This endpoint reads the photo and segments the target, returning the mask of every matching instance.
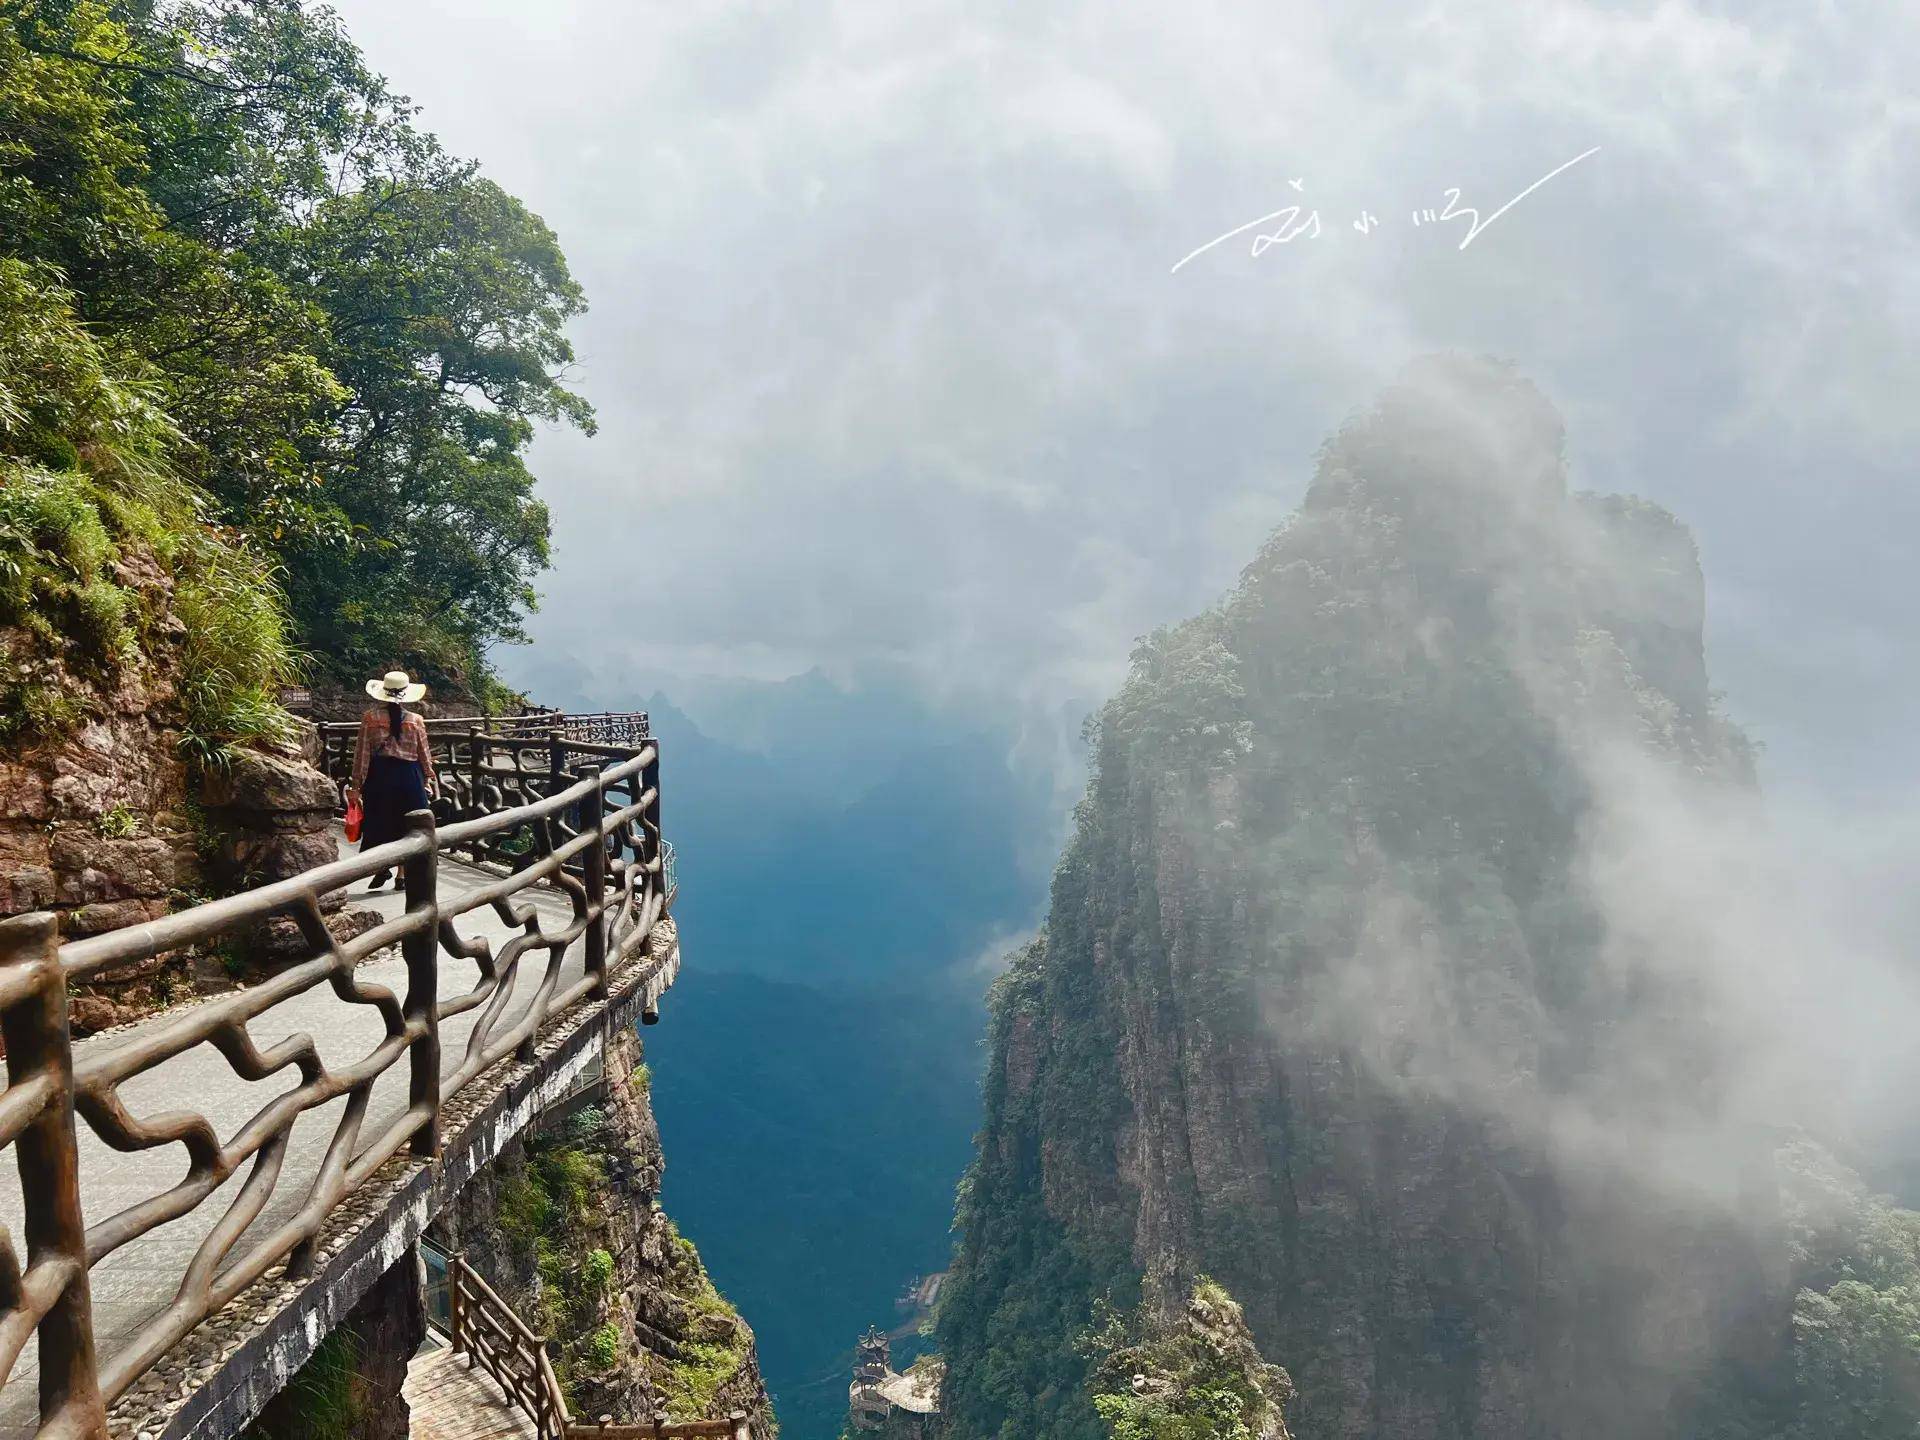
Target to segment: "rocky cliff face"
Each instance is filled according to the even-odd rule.
[[[1295,1396],[1289,1375],[1263,1359],[1247,1329],[1241,1307],[1218,1285],[1202,1279],[1184,1296],[1149,1281],[1138,1313],[1127,1318],[1108,1311],[1088,1336],[1084,1348],[1092,1366],[1088,1381],[1096,1412],[1116,1436],[1203,1436],[1225,1440],[1291,1440],[1284,1412]]]
[[[1675,789],[1750,785],[1747,745],[1712,707],[1702,649],[1703,584],[1690,537],[1670,515],[1637,501],[1568,493],[1558,417],[1531,386],[1491,363],[1423,362],[1327,445],[1299,515],[1271,539],[1223,607],[1142,642],[1128,684],[1099,717],[1093,779],[1055,877],[1047,925],[995,988],[984,1131],[959,1203],[960,1248],[940,1320],[948,1413],[956,1436],[1099,1437],[1082,1343],[1097,1301],[1135,1305],[1144,1272],[1215,1277],[1240,1303],[1260,1353],[1286,1366],[1299,1390],[1286,1419],[1301,1440],[1685,1434],[1691,1385],[1728,1356],[1759,1357],[1777,1337],[1754,1238],[1766,1229],[1765,1147],[1718,1122],[1717,1040],[1684,976],[1617,926],[1591,857],[1632,778]]]
[[[179,750],[180,730],[172,683],[164,667],[144,662],[124,666],[110,684],[90,683],[54,660],[40,660],[29,674],[15,656],[33,653],[29,637],[17,630],[0,632],[0,657],[5,657],[9,713],[6,743],[0,745],[0,915],[51,908],[61,914],[63,934],[89,934],[155,918],[201,879],[195,829],[189,810],[190,780]],[[36,697],[41,711],[57,711],[33,724]]]
[[[186,696],[213,687],[227,694],[247,683],[230,671],[250,658],[220,650],[206,635],[217,608],[181,582],[148,541],[126,534],[112,544],[100,533],[96,597],[118,621],[105,634],[76,623],[63,604],[38,591],[8,596],[0,631],[0,916],[47,909],[58,914],[62,936],[89,935],[145,922],[203,899],[292,876],[335,857],[333,786],[312,762],[319,750],[313,731],[292,721],[257,728],[255,742],[226,744],[227,730],[209,731],[204,698],[195,733]],[[82,1033],[130,1020],[198,990],[223,988],[248,971],[282,962],[297,948],[297,927],[286,919],[223,940],[214,954],[161,956],[95,976],[72,996],[72,1021]],[[341,933],[368,924],[331,897],[332,923]],[[14,552],[2,566],[18,581],[23,557]],[[199,615],[198,633],[179,616]]]
[[[181,714],[173,680],[179,657],[165,644],[127,655],[109,676],[76,670],[55,659],[19,660],[36,648],[24,631],[0,629],[0,689],[25,709],[9,714],[0,736],[0,917],[42,909],[56,912],[63,936],[89,935],[148,921],[202,899],[294,875],[335,857],[332,784],[296,749],[236,748],[200,771],[183,756]],[[274,964],[297,947],[297,930],[284,920],[253,934],[231,936],[219,955],[166,955],[96,976],[72,995],[72,1022],[83,1034],[137,1017],[196,991],[222,987],[249,968]],[[161,607],[170,592],[158,572],[137,571],[130,577]],[[330,922],[343,931],[367,922],[339,913]]]
[[[754,1440],[770,1440],[775,1430],[770,1400],[761,1381],[752,1332],[714,1288],[692,1243],[681,1237],[657,1201],[665,1162],[648,1094],[649,1078],[637,1034],[628,1030],[609,1039],[604,1098],[510,1149],[475,1180],[429,1232],[437,1244],[461,1252],[528,1324],[554,1339],[555,1368],[576,1417],[642,1423],[662,1411],[674,1420],[705,1419],[744,1410],[751,1418]]]

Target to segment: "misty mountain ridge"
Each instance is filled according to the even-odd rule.
[[[1054,879],[1048,920],[993,993],[986,1126],[958,1206],[959,1252],[940,1325],[954,1435],[1093,1438],[1171,1420],[1181,1402],[1094,1393],[1107,1367],[1087,1339],[1098,1306],[1160,1305],[1210,1275],[1237,1301],[1262,1356],[1292,1372],[1287,1421],[1303,1440],[1912,1433],[1917,1350],[1901,1319],[1918,1300],[1914,1219],[1888,1209],[1798,1128],[1836,1118],[1783,994],[1820,972],[1811,955],[1778,955],[1751,837],[1762,830],[1750,743],[1721,712],[1705,671],[1703,581],[1691,536],[1657,505],[1569,490],[1560,417],[1510,366],[1450,356],[1420,361],[1325,445],[1299,513],[1268,541],[1222,606],[1141,642],[1127,684],[1098,717],[1093,777]]]

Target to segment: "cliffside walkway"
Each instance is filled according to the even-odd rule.
[[[537,1430],[530,1416],[506,1397],[498,1384],[482,1368],[468,1364],[449,1347],[439,1347],[416,1356],[409,1367],[402,1393],[416,1419],[410,1432],[412,1440],[537,1440]]]
[[[659,816],[657,741],[628,751],[547,737],[466,737],[469,749],[436,746],[449,825],[419,814],[407,838],[270,887],[193,908],[150,925],[58,945],[49,916],[0,920],[0,1011],[9,1077],[0,1095],[0,1143],[16,1152],[18,1174],[0,1177],[0,1434],[91,1437],[116,1434],[183,1435],[208,1420],[230,1434],[294,1371],[362,1291],[410,1245],[433,1211],[601,1054],[606,1026],[650,1014],[679,963]],[[287,916],[297,928],[299,955],[258,983],[76,1043],[66,1037],[66,985],[109,965],[215,940]],[[366,878],[389,865],[405,876],[402,890],[366,895]]]

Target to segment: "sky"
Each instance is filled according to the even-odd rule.
[[[952,704],[1076,719],[1118,680],[1133,638],[1211,603],[1299,498],[1322,440],[1415,355],[1450,348],[1512,359],[1565,413],[1572,483],[1658,499],[1694,527],[1709,581],[1709,663],[1734,715],[1765,744],[1768,791],[1866,818],[1913,813],[1920,686],[1915,661],[1920,269],[1911,263],[1920,216],[1920,9],[1902,4],[1775,3],[1127,4],[1099,3],[619,4],[606,0],[346,0],[337,7],[375,66],[424,107],[424,123],[542,214],[557,232],[593,307],[574,327],[578,385],[599,409],[598,436],[545,435],[533,457],[555,520],[555,558],[531,652],[500,656],[509,677],[580,659],[638,697],[685,680],[903,664]],[[1214,237],[1296,204],[1297,239],[1284,215],[1172,267]],[[1465,206],[1485,216],[1581,155],[1472,236]]]

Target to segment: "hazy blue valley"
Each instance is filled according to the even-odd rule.
[[[978,1126],[985,987],[1018,934],[1035,920],[1044,898],[1048,849],[1061,829],[1050,773],[1015,773],[1018,737],[926,706],[903,677],[877,669],[841,686],[816,673],[773,685],[733,684],[704,693],[698,720],[658,692],[644,701],[672,765],[671,825],[682,886],[675,906],[700,983],[676,989],[665,1022],[643,1035],[669,1168],[664,1192],[725,1293],[752,1321],[784,1434],[795,1440],[831,1440],[844,1422],[853,1339],[870,1324],[900,1324],[894,1302],[911,1278],[946,1267],[955,1190]],[[523,680],[551,703],[589,708],[622,703],[561,663]]]

